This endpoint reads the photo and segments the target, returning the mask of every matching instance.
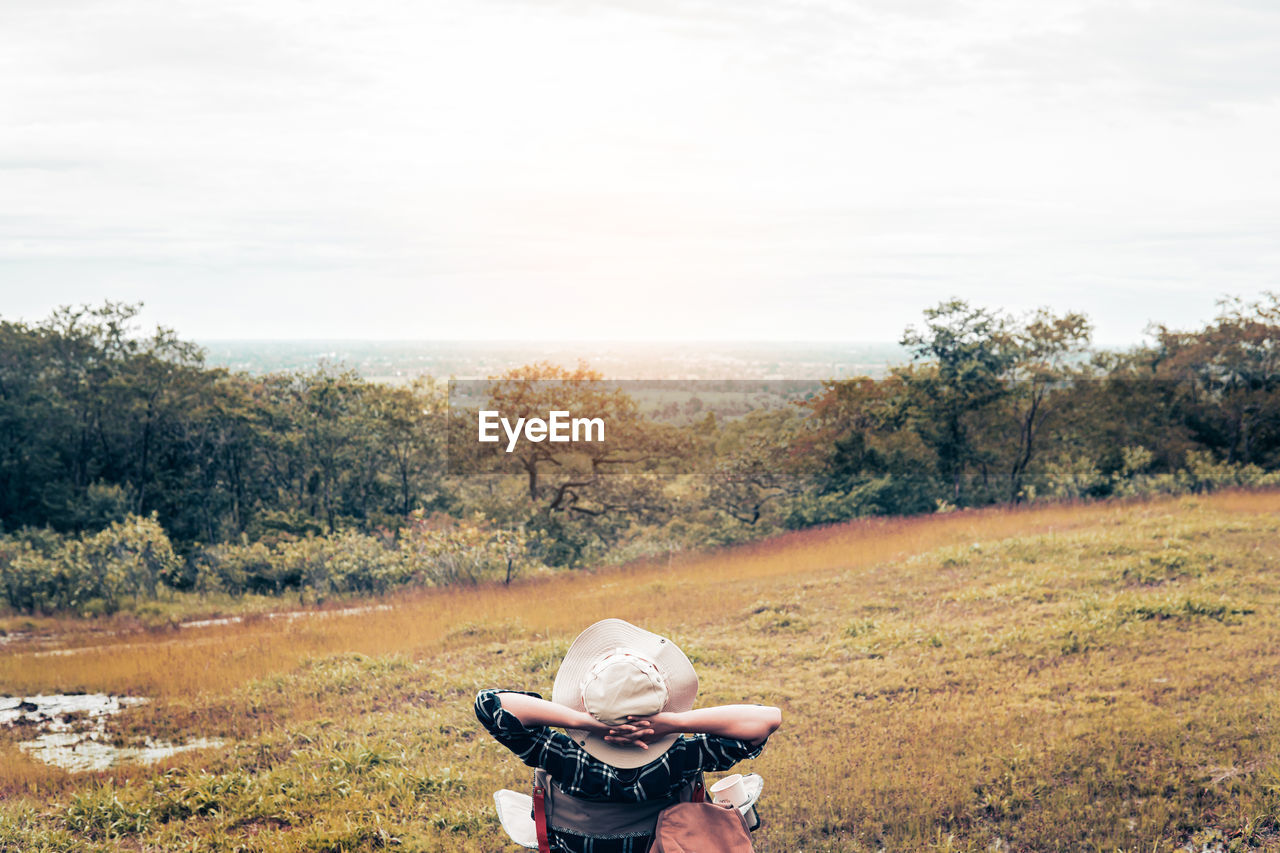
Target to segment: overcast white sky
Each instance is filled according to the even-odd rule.
[[[1174,0],[1170,2],[978,0],[525,0],[259,0],[210,3],[175,0],[0,0],[0,317],[38,320],[59,303],[145,301],[147,322],[173,326],[185,337],[892,340],[928,306],[952,295],[1018,312],[1042,305],[1090,314],[1102,344],[1136,343],[1149,320],[1190,328],[1212,317],[1216,297],[1280,289],[1280,3],[1270,0]]]

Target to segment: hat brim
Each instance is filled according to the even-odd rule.
[[[654,663],[663,674],[668,688],[668,699],[661,711],[686,711],[692,709],[698,688],[698,677],[689,659],[671,640],[612,617],[595,623],[582,632],[571,645],[557,673],[552,690],[552,701],[585,712],[581,689],[582,682],[597,661],[620,647],[635,650]],[[609,765],[624,769],[639,767],[656,760],[675,743],[680,734],[668,735],[648,745],[648,749],[638,746],[607,743],[600,735],[577,729],[565,729],[569,736],[591,755]]]

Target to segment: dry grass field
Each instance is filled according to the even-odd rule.
[[[27,732],[0,728],[0,850],[516,851],[497,827],[490,794],[498,787],[524,788],[528,771],[477,728],[470,703],[482,686],[523,687],[548,694],[558,661],[577,631],[598,618],[618,616],[674,637],[700,668],[702,703],[761,701],[783,707],[784,725],[752,768],[767,779],[757,849],[782,851],[1280,849],[1280,493],[1228,493],[1165,501],[1046,507],[861,522],[648,564],[565,574],[511,586],[438,590],[382,600],[390,608],[299,619],[248,618],[240,623],[100,636],[70,631],[59,655],[13,643],[0,649],[0,694],[100,691],[152,699],[113,717],[108,730],[118,742],[217,736],[226,746],[181,754],[161,763],[74,775],[33,761],[16,748]]]

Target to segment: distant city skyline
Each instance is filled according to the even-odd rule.
[[[37,321],[62,303],[144,302],[143,324],[172,326],[185,339],[705,341],[894,341],[932,305],[951,297],[1020,314],[1041,306],[1090,315],[1099,347],[1139,344],[1149,323],[1195,329],[1214,317],[1216,299],[1280,290],[1280,6],[1260,0],[1070,0],[1050,5],[1001,0],[653,2],[393,1],[365,8],[329,0],[239,0],[206,6],[150,0],[51,1],[0,7],[0,318]]]

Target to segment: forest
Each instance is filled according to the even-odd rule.
[[[167,329],[139,332],[137,304],[64,307],[39,323],[0,320],[0,587],[11,610],[33,613],[110,613],[173,593],[297,594],[302,600],[383,592],[402,586],[470,583],[649,558],[871,515],[915,515],[1002,504],[1184,493],[1280,485],[1280,293],[1254,300],[1222,299],[1217,317],[1201,329],[1177,330],[1152,323],[1146,344],[1122,352],[1094,348],[1088,317],[1044,309],[1021,316],[955,299],[931,307],[900,338],[912,358],[882,379],[827,380],[795,402],[727,416],[712,405],[679,423],[658,419],[588,365],[530,364],[489,380],[488,399],[504,411],[546,412],[549,406],[605,415],[617,440],[598,447],[533,445],[503,461],[504,468],[451,451],[451,435],[467,426],[449,408],[445,378],[424,376],[403,387],[370,381],[338,366],[255,375],[206,366],[202,349]]]

